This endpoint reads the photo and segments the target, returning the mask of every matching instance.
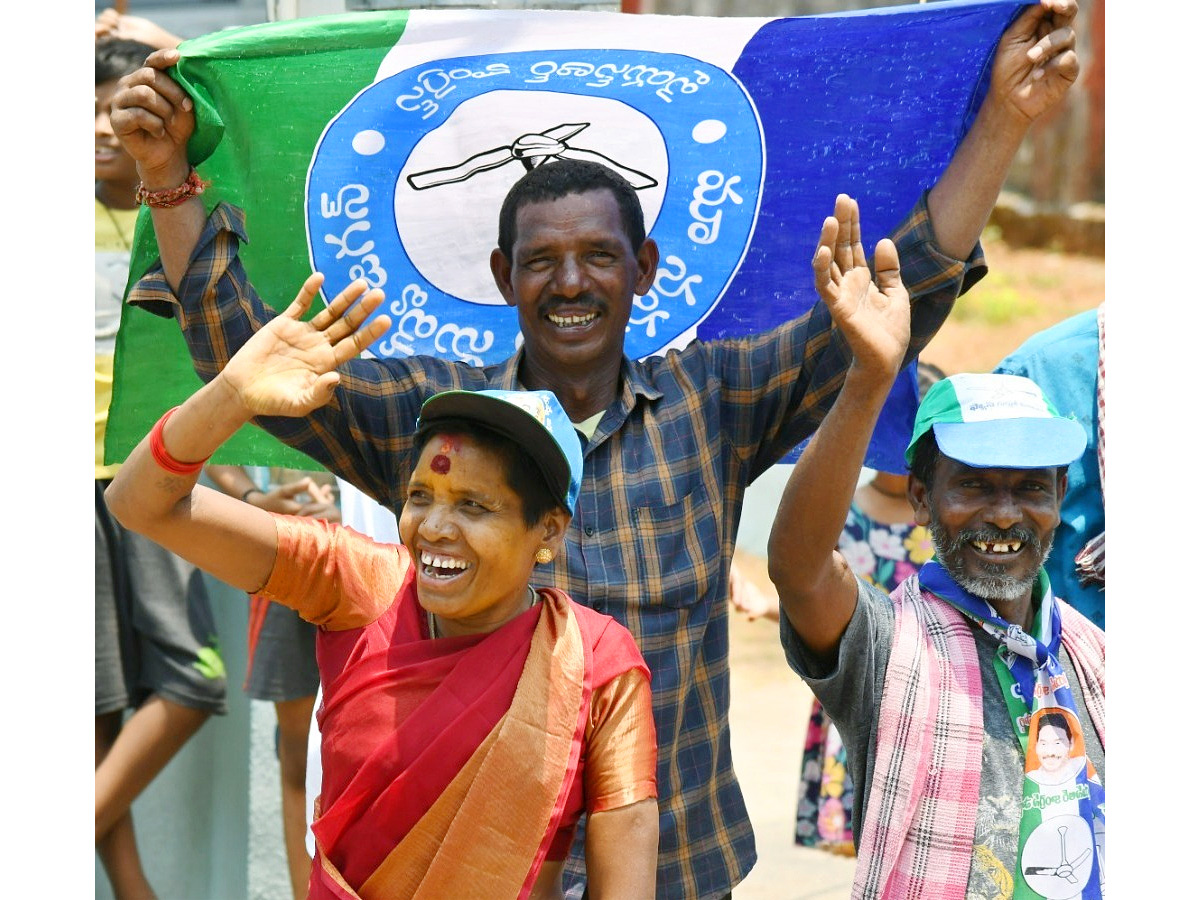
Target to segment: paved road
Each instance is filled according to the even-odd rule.
[[[812,696],[806,685],[787,667],[778,638],[777,624],[766,620],[746,621],[741,615],[731,615],[731,725],[734,766],[748,806],[756,837],[758,861],[746,880],[733,891],[734,900],[844,900],[849,897],[855,860],[795,845],[792,838],[798,787],[802,736],[810,710]]]

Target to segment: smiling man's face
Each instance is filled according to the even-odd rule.
[[[937,556],[950,575],[967,591],[996,605],[1029,604],[1038,572],[1049,553],[1058,519],[1062,486],[1056,468],[1021,469],[975,468],[941,455],[935,464],[930,485],[914,480],[913,489],[918,524],[928,524]],[[1009,618],[1020,625],[1021,618]]]
[[[597,189],[521,206],[515,215],[515,236],[511,260],[494,250],[492,264],[495,280],[508,305],[516,307],[528,357],[541,369],[586,375],[598,367],[609,367],[620,362],[634,294],[644,294],[650,288],[656,271],[657,253],[647,252],[650,241],[637,248],[631,246],[615,196],[609,190]]]

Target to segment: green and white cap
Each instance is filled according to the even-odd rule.
[[[912,438],[904,456],[911,467],[916,442],[932,428],[939,449],[944,455],[974,468],[1039,468],[1066,465],[1078,458],[1086,448],[1087,436],[1083,427],[1073,419],[1060,415],[1033,380],[1016,375],[967,373],[947,377],[930,388],[917,409]]]

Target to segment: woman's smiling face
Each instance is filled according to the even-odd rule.
[[[467,434],[433,434],[424,445],[409,482],[407,498],[399,520],[399,533],[417,568],[416,585],[420,605],[440,619],[440,633],[451,635],[491,632],[524,611],[531,604],[527,587],[537,551],[544,546],[556,551],[570,519],[564,511],[555,509],[530,527],[524,519],[522,499],[509,485],[503,457]]]

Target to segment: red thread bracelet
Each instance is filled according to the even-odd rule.
[[[189,476],[198,473],[203,467],[207,461],[207,457],[194,463],[185,463],[175,459],[166,449],[163,439],[163,432],[166,421],[180,407],[176,406],[165,412],[152,429],[149,435],[150,449],[155,462],[160,468],[169,473],[181,476]]]
[[[176,187],[154,191],[148,191],[140,181],[135,190],[135,200],[138,204],[156,208],[172,208],[185,202],[192,197],[201,195],[211,182],[203,181],[193,166],[185,181]]]

